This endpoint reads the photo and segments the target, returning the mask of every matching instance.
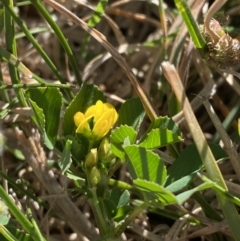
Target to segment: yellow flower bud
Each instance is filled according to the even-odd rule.
[[[90,181],[92,186],[96,186],[99,182],[101,177],[99,170],[95,167],[93,167],[90,172],[89,179],[90,177]]]
[[[106,138],[103,138],[100,144],[98,151],[98,155],[99,159],[105,161],[103,160],[108,160],[110,156],[112,159],[113,157],[111,150],[111,143],[110,143],[108,138],[104,137]]]
[[[89,153],[87,155],[85,159],[85,167],[89,169],[91,169],[95,166],[97,165],[98,161],[98,153],[96,148],[92,149],[91,149]]]
[[[111,167],[115,164],[116,158],[112,152],[111,147],[111,143],[109,142],[109,138],[105,137],[106,138],[103,138],[98,149],[98,156],[105,168],[107,168],[107,169]]]

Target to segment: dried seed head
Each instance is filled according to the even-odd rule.
[[[204,37],[208,47],[208,52],[206,55],[206,61],[215,67],[219,69],[225,69],[233,67],[237,64],[240,63],[240,43],[237,39],[233,39],[232,37],[225,33],[222,27],[218,21],[214,19],[212,19],[209,26],[214,33],[217,37],[217,41],[212,39],[210,35],[208,34],[203,25],[200,26],[200,30]]]

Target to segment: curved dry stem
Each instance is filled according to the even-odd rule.
[[[134,88],[136,92],[141,100],[145,110],[150,120],[153,121],[156,117],[157,119],[157,115],[149,99],[149,98],[139,83],[136,77],[133,73],[131,69],[125,60],[117,51],[107,40],[105,36],[94,28],[89,27],[87,24],[71,12],[55,1],[51,0],[44,0],[44,3],[45,2],[52,7],[78,25],[85,31],[88,33],[96,40],[112,55],[114,59],[119,65],[127,76]]]
[[[213,17],[216,13],[227,1],[228,0],[214,0],[216,1],[212,4],[207,13],[204,20],[204,27],[206,31],[210,36],[213,42],[216,43],[218,42],[220,38],[210,27],[210,22]]]
[[[221,122],[215,112],[215,111],[208,100],[206,100],[202,102],[204,106],[208,113],[208,114],[212,121],[222,141],[223,141],[224,147],[228,155],[235,172],[238,178],[239,181],[240,179],[240,158],[235,146],[234,145],[234,144],[228,135]]]
[[[187,97],[180,78],[174,66],[167,62],[163,62],[162,65],[164,75],[171,85],[178,100],[181,104],[186,121],[195,143],[198,151],[201,157],[202,161],[211,180],[215,182],[227,191],[227,187],[215,159],[203,133],[193,112]],[[240,219],[237,211],[233,203],[224,196],[219,193],[215,193],[218,199],[224,214],[235,239],[240,241],[240,233],[239,226],[235,224],[240,223]]]

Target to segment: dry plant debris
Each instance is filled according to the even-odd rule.
[[[205,98],[213,97],[213,107],[222,121],[227,117],[239,99],[240,89],[239,82],[230,72],[224,74],[214,69],[209,69],[208,63],[202,59],[190,40],[184,23],[175,10],[174,1],[164,1],[165,19],[167,26],[167,40],[161,25],[156,1],[109,1],[106,11],[96,29],[106,37],[106,43],[111,43],[122,56],[149,96],[158,115],[169,115],[169,107],[166,101],[173,93],[169,87],[165,88],[167,82],[163,77],[161,64],[165,59],[161,56],[169,57],[176,66],[179,74],[184,83],[184,87],[196,116],[206,138],[212,139],[215,132],[214,126],[210,120],[198,96]],[[54,164],[59,159],[56,154],[44,147],[41,136],[38,131],[28,120],[32,110],[19,107],[12,110],[2,123],[2,128],[6,141],[7,148],[2,155],[5,170],[11,178],[25,182],[24,187],[30,192],[48,202],[48,210],[31,201],[33,214],[38,224],[48,240],[97,240],[98,236],[93,215],[84,197],[79,195],[75,190],[72,191],[73,183],[63,177]],[[84,40],[87,35],[85,31],[45,3],[45,6],[54,18],[65,35],[78,61],[78,65],[84,82],[93,83],[101,88],[113,105],[118,106],[128,98],[137,95],[126,74],[106,49],[93,38],[84,47]],[[131,224],[122,236],[122,240],[169,240],[208,240],[209,234],[216,233],[232,236],[225,222],[218,222],[205,218],[196,200],[190,198],[182,207],[173,206],[169,207],[170,212],[179,212],[184,210],[188,213],[179,219],[173,220],[161,217],[158,209],[143,213]],[[22,19],[27,25],[29,29],[43,29],[33,35],[61,71],[61,75],[72,85],[76,85],[76,81],[61,46],[45,21],[32,6],[28,5],[17,8]],[[234,64],[234,73],[239,70],[239,35],[235,34],[234,39],[228,33],[217,43],[211,42],[208,34],[202,27],[202,31],[211,52],[207,58],[219,68],[224,69]],[[19,58],[30,70],[50,82],[57,81],[49,68],[26,38],[20,36],[17,41]],[[58,1],[82,20],[86,21],[90,18],[96,2],[82,0],[72,1]],[[233,166],[230,162],[221,162],[219,166],[229,187],[230,193],[239,188],[239,175],[235,174]],[[203,22],[204,11],[208,4],[206,0],[202,1],[188,1],[199,23]],[[181,148],[192,142],[192,137],[189,133],[182,111],[172,118],[180,124],[185,140]],[[239,24],[239,12],[235,12],[236,5],[230,3],[227,7],[231,27]],[[10,193],[24,211],[30,200],[26,200],[26,195],[19,193],[14,194]],[[128,182],[129,176],[124,164],[117,174],[120,180]],[[215,209],[216,200],[212,191],[207,191],[202,194]],[[10,84],[9,72],[5,63],[1,63],[4,82]],[[225,45],[226,49],[220,52],[218,46],[229,42],[236,48],[229,50],[229,44]],[[228,127],[231,132],[237,128],[236,120]],[[191,224],[191,218],[197,219],[201,224],[195,226]],[[32,79],[22,78],[23,83],[30,83]],[[12,125],[15,121],[20,123],[21,129]],[[5,109],[8,103],[1,102],[1,109]],[[230,50],[231,61],[225,58],[225,54],[229,55]],[[216,24],[216,20],[211,20],[211,26]],[[167,150],[160,150],[167,156]],[[150,123],[146,120],[143,127]],[[14,98],[14,91],[9,92]],[[1,45],[5,44],[1,37]],[[220,32],[223,31],[220,25]]]

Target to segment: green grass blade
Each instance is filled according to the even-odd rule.
[[[24,189],[23,185],[22,184],[15,181],[14,181],[12,177],[5,174],[1,171],[0,172],[0,177],[7,180],[9,184],[9,186],[13,187],[21,193],[25,195],[30,199],[34,200],[36,202],[41,206],[46,209],[50,209],[49,208],[48,204],[41,199],[36,196],[29,190]]]
[[[14,35],[15,35],[14,27],[14,23],[11,15],[6,10],[7,8],[11,10],[13,9],[13,1],[11,0],[3,0],[2,1],[4,4],[5,9],[4,13],[5,29],[5,34],[6,46],[7,50],[15,56],[17,56],[17,50],[16,43]],[[9,72],[11,80],[13,84],[17,84],[21,82],[20,81],[17,70],[15,67],[10,64],[9,65]],[[23,106],[28,106],[25,99],[23,91],[20,89],[21,90],[16,90],[16,94],[17,94],[20,101]],[[4,1],[5,1],[5,3],[3,2]]]
[[[63,84],[47,83],[33,83],[31,84],[18,84],[8,85],[4,85],[0,86],[0,90],[9,89],[32,89],[42,87],[52,87],[66,89],[70,89],[74,87],[72,86],[67,84]]]
[[[8,94],[8,92],[7,91],[3,91],[0,97],[2,101],[8,102],[9,104],[10,100]],[[4,84],[3,78],[2,69],[0,69],[0,86]],[[0,59],[0,64],[1,66],[1,62],[2,62]]]
[[[107,7],[108,0],[100,0],[97,5],[95,9],[92,6],[91,9],[95,11],[94,12],[90,19],[89,18],[88,22],[87,22],[90,27],[94,27],[100,22],[105,11],[106,5]],[[86,58],[87,54],[87,51],[90,39],[91,39],[91,36],[89,34],[85,33],[85,37],[84,35],[82,46],[80,50],[80,53],[83,58]]]
[[[78,83],[80,87],[82,83],[81,76],[79,70],[79,68],[77,62],[69,45],[61,30],[54,20],[52,18],[40,1],[36,0],[31,0],[31,2],[41,14],[51,27],[57,36],[68,57],[74,72],[76,77]]]
[[[12,54],[0,46],[0,56],[1,56],[6,59],[8,63],[9,63],[15,67],[27,77],[30,78],[32,78],[32,74],[30,70],[24,65]]]
[[[32,78],[38,81],[40,84],[41,85],[37,84],[36,87],[43,87],[48,86],[49,83],[46,83],[45,80],[41,79],[40,77],[33,73],[18,59],[13,55],[6,50],[0,46],[0,56],[4,58],[5,60],[16,68],[27,77],[30,78]],[[70,89],[71,87],[70,85],[62,84],[52,84],[51,87],[64,88]],[[10,85],[4,85],[6,84],[2,82],[2,84],[0,84],[0,90],[11,88]],[[24,84],[19,84],[20,87],[16,87],[19,85],[17,83],[15,87],[12,88],[28,88],[28,86]],[[4,78],[0,78],[0,80],[2,79]]]
[[[15,3],[17,7],[25,6],[31,4],[31,2],[29,1],[24,1],[20,2],[17,2]]]
[[[7,107],[2,110],[0,110],[0,121],[4,119],[11,111],[12,109],[15,105],[15,104],[19,102],[17,98],[12,99],[14,100],[8,102],[9,104]],[[1,141],[0,143],[0,151],[1,149]],[[0,174],[1,176],[1,172],[0,170]]]
[[[42,48],[37,42],[36,40],[30,32],[27,27],[14,11],[12,8],[10,8],[7,2],[7,0],[1,0],[3,3],[7,11],[18,25],[24,33],[28,39],[41,56],[53,72],[57,78],[58,80],[59,78],[60,82],[65,83],[65,82],[61,75],[54,64],[53,63],[45,52]]]
[[[100,0],[98,3],[94,12],[90,19],[89,18],[88,24],[90,27],[94,27],[100,22],[103,15],[105,11],[106,5],[107,7],[108,0]]]
[[[1,1],[0,4],[0,33],[1,33],[4,27],[4,7]],[[1,95],[1,99],[7,102],[9,102],[9,97],[7,92],[5,91],[4,90],[2,97]],[[2,69],[0,69],[0,84],[1,86],[4,82],[3,81]],[[0,63],[1,65],[1,60]]]
[[[1,33],[4,27],[4,7],[2,3],[0,1],[0,33]]]
[[[9,231],[5,226],[1,225],[0,226],[0,233],[1,233],[3,237],[5,237],[6,240],[11,241],[18,241],[18,239],[16,237],[15,238],[11,232],[9,232]]]
[[[44,32],[48,32],[52,30],[48,27],[35,27],[37,28],[33,28],[28,31],[33,35],[34,34],[38,34]],[[15,35],[15,39],[17,39],[22,38],[26,36],[24,33],[25,32],[19,32],[21,33],[16,33]]]
[[[28,218],[17,206],[14,202],[9,196],[0,184],[0,196],[5,203],[9,210],[12,214],[26,231],[32,236],[33,240],[39,240],[39,237],[37,233],[37,230],[35,230],[34,225],[30,222]]]
[[[193,41],[195,46],[200,49],[201,49],[205,48],[206,44],[204,39],[200,32],[199,28],[197,23],[193,17],[188,5],[185,0],[175,0],[176,7],[177,7],[179,11],[182,16],[185,23],[188,29],[190,35]]]
[[[40,231],[38,226],[34,218],[33,219],[33,215],[30,208],[28,208],[27,211],[27,213],[30,218],[29,218],[31,222],[33,225],[37,240],[40,241],[46,241],[44,237],[42,236],[41,231]]]

